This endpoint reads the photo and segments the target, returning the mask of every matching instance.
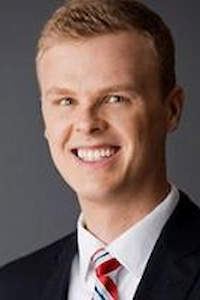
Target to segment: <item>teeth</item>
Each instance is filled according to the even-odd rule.
[[[93,149],[88,150],[84,149],[78,149],[77,152],[77,156],[81,159],[85,161],[93,162],[94,161],[99,161],[105,158],[109,158],[110,157],[116,153],[116,150],[113,148],[105,148],[101,149],[97,149],[91,150]]]

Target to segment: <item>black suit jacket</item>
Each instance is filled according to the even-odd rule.
[[[156,244],[134,298],[134,300],[200,300],[200,210],[183,194],[181,194],[181,199],[177,207],[164,228]],[[71,263],[77,250],[76,232],[59,241],[43,249],[9,264],[0,270],[0,300],[66,300],[67,297]]]

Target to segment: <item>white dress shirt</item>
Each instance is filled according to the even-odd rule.
[[[68,300],[91,300],[95,284],[95,275],[94,270],[91,264],[91,256],[100,248],[105,247],[107,251],[120,262],[123,267],[119,274],[118,287],[119,299],[128,300],[132,300],[141,279],[150,256],[157,240],[165,224],[177,205],[179,198],[179,193],[175,186],[172,185],[170,193],[167,196],[152,212],[147,215],[140,221],[129,229],[108,245],[106,246],[89,232],[85,228],[83,224],[83,216],[81,215],[78,221],[78,252],[74,258],[72,264],[68,298]]]

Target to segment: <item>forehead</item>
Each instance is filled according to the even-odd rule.
[[[117,30],[113,32],[95,34],[90,36],[82,36],[73,38],[65,35],[61,36],[50,35],[46,37],[43,43],[43,47],[38,48],[37,60],[35,60],[39,62],[42,56],[50,49],[58,45],[68,45],[68,47],[73,46],[87,45],[91,46],[91,45],[99,42],[102,44],[102,48],[105,44],[109,44],[109,40],[115,40],[115,43],[120,43],[125,41],[125,46],[129,46],[134,43],[136,48],[137,43],[141,44],[142,41],[144,47],[151,48],[157,57],[157,53],[153,38],[148,32],[136,30],[132,29],[133,30]]]
[[[91,83],[96,80],[101,81],[99,80],[107,81],[124,79],[124,76],[137,75],[137,79],[145,73],[152,72],[152,70],[157,70],[157,54],[152,39],[149,37],[136,31],[133,32],[120,32],[113,34],[106,34],[94,37],[74,40],[63,38],[54,42],[46,51],[40,55],[37,61],[39,80],[41,84],[52,84],[61,77],[69,82],[76,82],[77,84],[82,81],[87,82],[87,78]],[[118,82],[113,83],[118,85]]]

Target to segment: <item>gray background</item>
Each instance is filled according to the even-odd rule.
[[[0,258],[1,265],[17,257],[24,255],[63,236],[74,228],[78,211],[75,197],[59,176],[54,168],[49,155],[47,146],[43,136],[43,125],[40,113],[39,98],[36,81],[34,67],[35,45],[39,30],[49,15],[62,1],[52,0],[20,0],[16,1],[6,0],[0,1],[0,93],[1,97],[0,116]],[[200,4],[198,0],[147,0],[143,2],[148,4],[163,16],[174,32],[177,48],[177,69],[179,82],[186,87],[186,104],[182,122],[179,130],[169,138],[168,149],[168,155],[169,177],[180,187],[189,193],[196,202],[200,204],[200,193],[199,174],[200,164],[199,160],[200,144],[199,132],[200,124],[199,118],[200,104],[200,61],[199,57],[200,49],[199,33],[200,23]]]

